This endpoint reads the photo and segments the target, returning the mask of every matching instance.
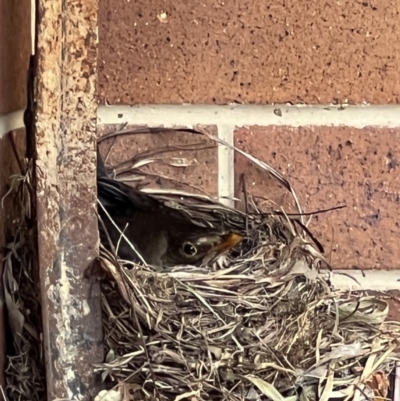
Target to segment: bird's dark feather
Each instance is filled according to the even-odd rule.
[[[119,243],[118,255],[122,258],[130,260],[137,260],[137,254],[120,234],[120,229],[150,265],[166,267],[179,264],[198,264],[217,246],[226,240],[226,235],[234,232],[245,231],[245,219],[235,211],[225,207],[217,202],[206,200],[200,201],[194,197],[156,197],[138,190],[124,183],[109,177],[103,161],[98,150],[98,171],[97,175],[98,193],[98,199],[107,212],[100,206],[99,214],[103,221],[107,232],[114,246]],[[183,245],[188,241],[197,245],[198,254],[189,258],[182,254]],[[100,234],[103,243],[107,237],[100,224]],[[236,223],[232,225],[230,220],[235,221],[236,217]],[[229,213],[235,217],[230,219]],[[112,218],[113,222],[109,218],[107,214]],[[118,231],[115,226],[119,227]]]

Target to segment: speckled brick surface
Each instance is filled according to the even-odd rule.
[[[393,320],[399,322],[400,320],[400,291],[387,291],[383,299],[385,299],[389,305],[389,311],[388,320]]]
[[[301,1],[205,0],[201,1],[131,0],[101,0],[99,20],[99,92],[101,101],[116,104],[161,103],[212,103],[223,104],[231,102],[264,104],[286,102],[311,104],[349,101],[353,103],[369,102],[379,104],[400,103],[400,27],[399,20],[400,4],[399,0],[361,1]]]
[[[255,156],[269,163],[288,178],[298,193],[304,211],[309,212],[345,204],[347,208],[318,215],[312,220],[311,229],[323,242],[327,255],[331,257],[334,268],[383,268],[394,269],[400,267],[400,227],[399,223],[400,193],[400,129],[382,129],[376,128],[356,129],[345,127],[321,127],[303,128],[271,127],[253,127],[236,129],[235,144]],[[274,201],[279,205],[284,205],[289,211],[294,210],[290,195],[285,190],[277,187],[276,182],[258,170],[239,155],[235,160],[236,185],[241,173],[245,174],[248,192],[260,196],[259,201],[267,205],[265,198]]]
[[[181,147],[182,149],[167,153],[153,155],[158,161],[142,168],[147,172],[153,172],[166,178],[160,180],[149,177],[146,180],[151,188],[174,188],[196,193],[206,192],[209,196],[217,196],[218,190],[218,159],[217,148],[214,142],[204,137],[186,133],[158,133],[156,134],[146,134],[119,136],[112,145],[113,139],[107,140],[101,143],[101,151],[104,156],[111,150],[107,159],[107,164],[114,165],[123,162],[139,153],[156,150],[166,147]],[[112,126],[100,126],[98,136],[114,131],[117,127]],[[197,126],[201,129],[217,136],[217,130],[215,126]],[[199,150],[183,150],[184,145],[201,145]],[[178,160],[171,162],[171,158],[177,158],[184,161],[185,167],[177,167]],[[167,178],[174,178],[173,182]]]
[[[24,108],[26,101],[26,79],[29,60],[30,48],[30,0],[1,0],[0,3],[0,100],[0,115],[9,113]]]

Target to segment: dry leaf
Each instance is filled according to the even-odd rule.
[[[383,401],[387,399],[389,388],[389,380],[385,372],[379,371],[373,373],[371,378],[367,382],[368,386],[374,391],[375,398],[373,398],[377,401]]]

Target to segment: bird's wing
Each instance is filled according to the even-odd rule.
[[[101,177],[97,176],[98,193],[98,197],[101,203],[106,207],[111,207],[116,210],[122,207],[121,212],[128,209],[144,211],[153,211],[157,208],[164,208],[163,204],[149,195],[142,192],[128,185],[108,177]]]
[[[227,207],[219,202],[207,197],[187,194],[172,194],[163,193],[161,194],[153,194],[153,196],[166,205],[180,210],[185,213],[192,222],[193,223],[199,226],[224,229],[226,231],[246,231],[246,215],[243,213],[235,209]]]
[[[220,231],[238,231],[242,232],[246,230],[246,215],[234,209],[229,208],[218,202],[208,197],[197,196],[190,194],[175,193],[166,191],[162,194],[149,194],[134,188],[122,182],[109,177],[103,161],[98,149],[97,156],[97,169],[98,197],[102,204],[107,208],[111,208],[116,212],[122,213],[128,210],[133,211],[137,210],[146,211],[164,210],[171,217],[189,222],[198,227],[206,227]]]
[[[116,180],[108,176],[106,167],[100,153],[99,149],[97,149],[97,176],[98,198],[105,208],[112,208],[117,211],[119,208],[120,212],[131,210],[139,210],[143,211],[150,210],[154,210],[154,208],[162,206],[162,204],[151,196],[140,191],[126,184]]]

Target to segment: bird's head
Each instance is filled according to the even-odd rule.
[[[169,236],[169,246],[163,258],[163,267],[167,267],[177,265],[185,265],[183,264],[196,265],[206,263],[213,260],[226,253],[243,240],[243,236],[236,233],[215,234],[203,232],[205,233],[196,233],[176,236],[172,235]]]

